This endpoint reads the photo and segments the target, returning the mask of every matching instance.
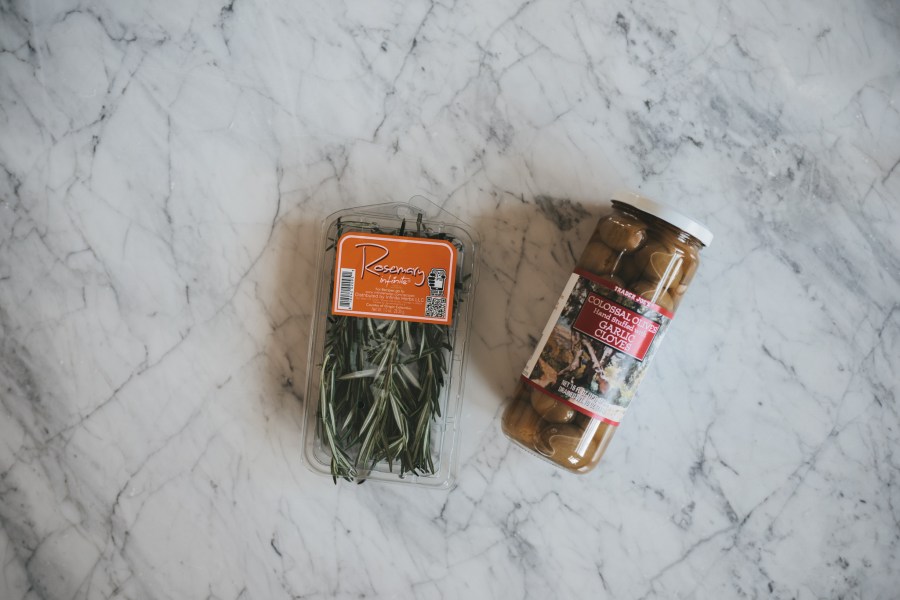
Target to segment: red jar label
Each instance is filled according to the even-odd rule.
[[[575,329],[592,337],[603,344],[627,354],[642,361],[661,325],[608,299],[590,292],[573,325]]]
[[[571,276],[560,298],[536,348],[523,373],[523,378],[527,383],[584,414],[613,425],[619,424],[673,315],[669,311],[642,298],[610,281],[581,270]]]

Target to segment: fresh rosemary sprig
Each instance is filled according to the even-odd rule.
[[[331,315],[327,318],[321,377],[318,416],[319,435],[331,452],[331,471],[335,484],[338,478],[363,482],[367,472],[384,460],[392,472],[398,464],[400,477],[410,473],[423,475],[436,472],[432,452],[432,425],[441,414],[441,392],[448,373],[448,352],[452,351],[450,327],[438,324]],[[332,248],[346,229],[411,236],[450,239],[446,234],[432,232],[423,224],[419,213],[415,232],[407,231],[405,219],[397,230],[385,231],[370,223],[338,221],[335,237],[328,249]]]

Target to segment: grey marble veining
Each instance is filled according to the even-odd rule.
[[[887,0],[738,3],[634,1],[630,3],[472,2],[139,2],[0,0],[0,599],[174,598],[894,598],[900,588],[900,64],[900,4]],[[424,194],[472,224],[482,236],[480,278],[463,421],[460,485],[447,494],[374,485],[333,485],[301,465],[300,423],[318,222],[333,209]],[[609,193],[621,187],[638,189],[703,220],[718,236],[599,470],[585,477],[568,476],[512,448],[499,433],[498,415]]]

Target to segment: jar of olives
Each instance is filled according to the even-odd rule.
[[[712,242],[712,233],[701,224],[664,205],[633,193],[620,193],[612,197],[612,212],[600,219],[565,288],[526,367],[502,419],[503,433],[527,450],[571,472],[584,473],[596,467],[632,399],[646,369],[698,268],[700,250]]]

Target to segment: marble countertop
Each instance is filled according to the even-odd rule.
[[[573,598],[894,598],[900,585],[900,7],[890,0],[728,3],[716,2],[385,2],[0,0],[0,599]],[[481,234],[481,270],[465,402],[459,485],[448,492],[332,482],[309,472],[300,461],[302,407],[318,223],[336,209],[424,194],[471,224]],[[499,432],[499,412],[610,192],[623,187],[639,190],[703,220],[717,235],[629,414],[599,468],[587,477],[569,476],[513,448]]]

